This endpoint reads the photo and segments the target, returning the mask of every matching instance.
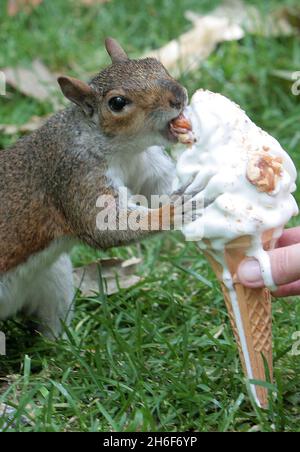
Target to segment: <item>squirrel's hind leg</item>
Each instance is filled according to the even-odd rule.
[[[67,254],[64,254],[40,275],[34,289],[35,293],[32,300],[35,306],[35,310],[33,314],[38,323],[37,330],[50,339],[56,339],[62,334],[62,322],[68,325],[72,319],[73,313],[73,305],[75,292],[74,287],[72,270],[72,266],[70,258]]]

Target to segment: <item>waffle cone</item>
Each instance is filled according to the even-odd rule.
[[[240,358],[245,375],[250,379],[266,381],[265,367],[264,358],[269,368],[269,373],[272,379],[273,375],[272,352],[272,327],[271,304],[271,295],[269,290],[265,288],[261,289],[250,289],[245,287],[239,283],[233,283],[233,295],[223,282],[223,267],[212,256],[207,249],[205,254],[213,269],[221,285],[225,302],[229,315],[231,324],[238,346]],[[225,249],[225,260],[233,280],[240,262],[246,257],[246,253],[251,244],[251,237],[245,236],[234,240],[228,244]],[[263,408],[268,407],[268,390],[261,386],[256,386],[252,385],[251,388],[253,395],[258,405]],[[264,235],[263,245],[264,249],[269,249],[272,242],[273,230]],[[237,311],[239,313],[241,321],[237,320]]]

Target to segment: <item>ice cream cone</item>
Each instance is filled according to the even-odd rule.
[[[272,278],[270,260],[264,250],[272,246],[282,231],[282,227],[299,211],[297,204],[292,194],[296,189],[297,171],[294,164],[279,142],[253,123],[241,108],[222,95],[199,89],[193,96],[183,115],[172,122],[172,130],[180,142],[186,144],[186,134],[193,134],[194,141],[187,147],[183,148],[177,164],[177,178],[174,185],[175,190],[193,180],[188,190],[189,193],[198,192],[203,202],[203,208],[200,214],[195,214],[195,218],[183,225],[183,233],[188,241],[196,241],[209,260],[220,282],[233,329],[238,345],[243,368],[248,379],[264,381],[272,376],[272,345],[271,302],[270,291],[266,289],[249,289],[242,286],[237,280],[236,275],[239,264],[247,256],[252,256],[259,261],[266,287],[272,288],[274,284]],[[265,386],[250,384],[252,393],[257,404],[262,407],[266,407],[268,403],[268,391]]]
[[[265,371],[265,360],[269,369],[269,374],[272,380],[273,375],[272,352],[272,332],[271,299],[270,291],[266,288],[260,289],[250,289],[243,286],[239,283],[234,282],[237,269],[241,261],[246,257],[246,253],[251,243],[251,237],[245,236],[234,240],[227,245],[224,252],[225,263],[230,273],[233,283],[231,288],[227,286],[224,276],[223,266],[214,258],[214,253],[207,250],[205,254],[221,284],[222,289],[231,324],[238,346],[241,361],[245,375],[252,380],[266,381],[267,377]],[[264,387],[251,385],[251,389],[256,402],[260,407],[265,408],[268,406],[268,390]],[[264,234],[263,248],[268,249],[272,244],[273,230]]]

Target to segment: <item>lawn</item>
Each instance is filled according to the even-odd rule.
[[[195,244],[185,242],[180,233],[168,233],[145,241],[140,245],[117,249],[105,254],[81,246],[74,250],[74,263],[78,265],[103,256],[131,257],[143,256],[139,271],[143,278],[138,285],[108,297],[102,292],[88,299],[78,295],[76,299],[76,315],[67,339],[52,343],[40,337],[33,339],[20,318],[7,321],[0,328],[8,334],[7,355],[0,360],[0,400],[16,408],[15,425],[11,430],[26,431],[246,431],[300,431],[300,357],[292,356],[293,333],[300,331],[300,305],[298,298],[273,300],[275,372],[273,395],[269,410],[261,411],[252,404],[246,388],[222,295],[214,276]],[[199,0],[172,1],[168,0],[113,0],[101,6],[83,8],[74,1],[44,0],[44,4],[29,15],[22,14],[11,20],[4,12],[5,0],[0,3],[0,40],[2,44],[0,67],[29,64],[38,57],[54,72],[78,75],[98,70],[109,63],[103,48],[103,40],[108,34],[117,37],[132,56],[136,57],[153,48],[157,48],[190,28],[190,23],[183,17],[187,8],[200,13],[211,9],[219,1]],[[292,82],[274,76],[273,70],[300,71],[300,42],[298,37],[267,38],[247,35],[242,41],[221,44],[211,56],[193,73],[183,73],[181,79],[191,94],[195,89],[202,87],[225,94],[244,108],[252,119],[278,139],[300,167],[300,98],[291,93]],[[44,115],[51,112],[51,105],[24,96],[10,88],[8,97],[0,97],[1,123],[23,124],[34,115]],[[274,6],[296,4],[297,0],[261,2],[250,2],[263,7],[265,15]],[[18,137],[0,136],[0,149],[7,146]],[[23,425],[20,420],[23,414],[31,420],[31,425]],[[300,202],[300,190],[296,195]]]

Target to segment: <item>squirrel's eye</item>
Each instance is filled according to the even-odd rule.
[[[111,110],[115,112],[119,112],[122,111],[125,106],[129,103],[127,99],[126,98],[121,96],[117,96],[110,99],[108,103]]]

